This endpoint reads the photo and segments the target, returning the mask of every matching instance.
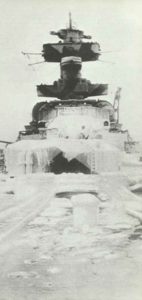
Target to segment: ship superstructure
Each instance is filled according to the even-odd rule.
[[[48,128],[48,125],[53,118],[66,112],[68,114],[74,112],[75,115],[79,110],[84,112],[84,116],[88,112],[95,116],[96,120],[96,115],[102,119],[104,127],[109,129],[110,131],[121,132],[121,127],[116,117],[115,119],[116,105],[112,106],[108,101],[99,100],[95,98],[91,100],[87,98],[98,97],[108,94],[108,85],[100,83],[92,83],[81,76],[81,70],[83,62],[96,61],[98,60],[101,53],[100,43],[90,41],[84,42],[85,39],[91,40],[91,36],[85,35],[83,31],[75,28],[72,24],[71,14],[69,20],[69,21],[69,27],[65,29],[62,29],[56,32],[52,31],[51,34],[59,37],[60,41],[57,43],[48,43],[43,45],[42,55],[45,61],[45,62],[60,63],[60,77],[58,80],[54,81],[52,85],[44,84],[37,85],[37,92],[39,97],[49,98],[54,98],[54,100],[37,102],[33,109],[32,116],[32,120],[30,124],[25,126],[26,131],[20,132],[19,139],[28,138],[32,135],[32,138],[46,138],[47,131],[44,127]],[[116,95],[120,95],[120,90],[119,88]]]
[[[77,171],[78,167],[73,166],[69,167],[69,162],[75,159],[88,169],[84,171],[92,173],[102,170],[111,170],[112,158],[110,163],[106,156],[112,152],[123,150],[126,139],[127,133],[122,131],[119,121],[119,103],[121,88],[117,89],[113,106],[108,100],[101,100],[100,97],[108,94],[108,84],[100,83],[92,83],[81,76],[82,65],[84,62],[97,61],[101,54],[101,49],[99,43],[90,41],[92,36],[85,35],[83,31],[75,28],[72,24],[72,19],[70,14],[68,28],[50,33],[60,38],[59,43],[50,43],[44,44],[41,54],[46,62],[55,63],[60,63],[60,78],[54,81],[52,85],[44,84],[39,84],[37,87],[38,96],[46,99],[35,104],[32,113],[32,120],[29,124],[25,126],[25,131],[20,131],[18,141],[25,140],[31,140],[29,146],[34,139],[36,143],[35,149],[39,149],[42,141],[42,152],[44,148],[44,157],[46,150],[48,154],[38,162],[39,157],[35,159],[37,166],[34,170],[53,171],[55,168],[57,172],[63,171]],[[58,155],[58,161],[55,160],[53,167],[53,160]],[[103,152],[104,158],[98,156]],[[116,169],[120,168],[118,162]],[[58,171],[55,166],[59,165]],[[119,156],[117,152],[115,158]],[[36,164],[32,161],[31,165]],[[25,161],[24,165],[28,165]],[[64,168],[60,167],[64,164]],[[38,156],[37,153],[33,156]]]

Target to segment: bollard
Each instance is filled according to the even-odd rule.
[[[88,193],[83,193],[85,194],[81,194],[72,196],[71,200],[73,205],[73,224],[75,228],[82,231],[86,230],[87,231],[96,225],[97,225],[98,221],[99,207],[99,201],[96,196],[93,195]]]

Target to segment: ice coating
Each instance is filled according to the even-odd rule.
[[[71,201],[73,204],[73,223],[75,228],[87,231],[97,225],[99,212],[99,202],[98,198],[94,195],[88,193],[85,194],[79,194],[72,196]]]
[[[24,140],[20,141],[8,146],[6,152],[6,161],[7,171],[11,174],[17,175],[22,174],[31,173],[46,172],[50,172],[50,165],[53,161],[55,157],[62,153],[63,157],[69,162],[75,158],[81,163],[85,166],[89,168],[91,174],[93,171],[93,166],[95,162],[95,172],[112,171],[117,171],[120,169],[121,161],[121,152],[117,148],[106,143],[102,140],[93,139],[87,140],[71,139],[73,140],[65,139],[52,138],[47,140]]]
[[[67,115],[59,116],[52,121],[48,126],[47,133],[48,135],[48,130],[56,129],[58,133],[59,137],[76,138],[81,138],[82,135],[84,135],[84,138],[91,138],[103,131],[104,127],[104,119],[101,117],[95,119],[90,115],[82,115],[76,114],[78,115],[71,114],[73,115]]]

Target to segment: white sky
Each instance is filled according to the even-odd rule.
[[[124,127],[129,129],[132,136],[138,139],[142,139],[142,71],[142,4],[140,0],[131,1],[119,0],[51,0],[0,0],[0,139],[13,140],[17,137],[18,131],[24,129],[24,125],[31,121],[31,113],[33,105],[38,101],[43,101],[47,99],[37,97],[35,84],[50,83],[59,78],[59,65],[47,63],[35,66],[33,71],[33,68],[28,66],[29,61],[21,53],[21,51],[34,52],[41,52],[42,48],[42,44],[47,42],[58,41],[56,37],[48,35],[50,31],[66,27],[68,23],[68,14],[71,10],[74,25],[84,30],[85,34],[92,35],[93,40],[100,43],[102,51],[114,51],[111,53],[104,53],[100,59],[102,60],[115,62],[115,64],[109,64],[100,62],[84,63],[82,73],[83,77],[90,79],[92,83],[103,82],[110,84],[110,93],[107,99],[112,101],[115,89],[118,85],[122,87],[122,94],[120,106],[120,117]],[[42,57],[35,57],[30,62],[41,61]]]

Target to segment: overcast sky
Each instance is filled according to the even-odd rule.
[[[38,101],[44,100],[37,97],[36,92],[36,84],[45,83],[51,83],[59,77],[59,64],[46,63],[34,66],[34,68],[28,66],[28,62],[34,62],[43,60],[42,57],[32,57],[30,61],[26,57],[21,54],[21,51],[37,52],[41,52],[43,43],[59,41],[56,37],[49,34],[50,30],[56,30],[66,27],[68,23],[68,12],[72,11],[73,24],[80,29],[84,30],[85,34],[92,35],[93,40],[100,43],[102,51],[112,51],[102,55],[100,59],[104,61],[114,62],[114,64],[99,62],[83,63],[82,76],[88,78],[94,83],[110,83],[109,94],[107,100],[113,101],[114,92],[118,85],[122,87],[122,94],[120,106],[120,117],[125,129],[128,128],[133,137],[142,140],[142,35],[142,4],[140,0],[131,1],[119,0],[51,0],[1,0],[0,3],[0,139],[11,140],[15,140],[19,130],[23,130],[25,125],[31,120],[31,113],[33,105]]]

